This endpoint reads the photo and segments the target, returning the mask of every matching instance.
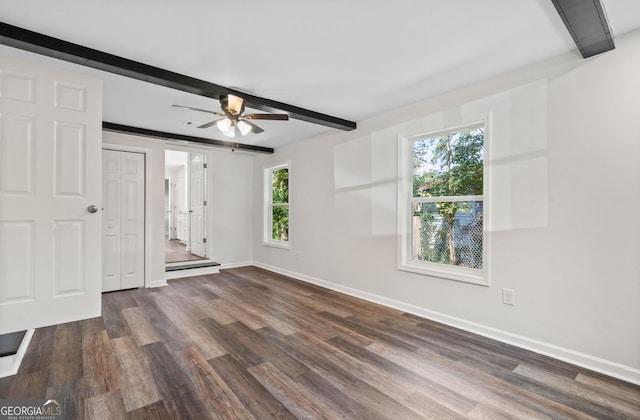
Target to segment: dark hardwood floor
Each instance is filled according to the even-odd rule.
[[[171,240],[165,239],[165,262],[168,263],[180,262],[205,260],[205,258],[195,255],[188,251],[186,251],[186,245],[182,243],[176,239]]]
[[[252,267],[223,270],[218,274],[170,281],[168,287],[114,292],[103,295],[103,317],[38,329],[18,374],[0,380],[0,399],[50,398],[59,401],[70,419],[196,419],[343,418],[366,419],[559,418],[640,419],[640,387],[502,343]]]

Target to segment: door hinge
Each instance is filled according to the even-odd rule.
[[[203,238],[203,243],[206,243],[207,241],[207,239],[205,238]]]
[[[207,201],[205,199],[203,202],[204,207],[205,206],[207,205]]]
[[[207,169],[207,163],[204,163],[203,166],[204,169]]]

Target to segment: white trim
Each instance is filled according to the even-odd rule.
[[[447,202],[459,202],[480,201],[484,201],[484,195],[469,195],[467,196],[440,196],[420,197],[416,197],[412,198],[412,202],[417,203],[424,203]]]
[[[538,353],[628,382],[640,385],[640,370],[632,367],[591,355],[492,327],[452,316],[410,304],[312,277],[259,262],[253,262],[255,266],[299,280],[317,285],[352,296],[415,315],[447,325]]]
[[[163,287],[168,285],[165,279],[161,280],[155,280],[150,282],[146,287],[149,288]]]
[[[492,158],[491,154],[492,148],[492,135],[493,129],[492,122],[493,120],[491,111],[484,117],[484,140],[483,151],[484,155],[483,170],[483,262],[483,280],[485,286],[491,286],[492,281],[491,270],[491,262],[490,257],[492,248],[491,245],[491,231],[492,209],[491,202],[493,199],[492,188],[491,166]]]
[[[217,274],[220,270],[241,267],[250,266],[254,265],[252,261],[241,262],[227,263],[216,266],[197,268],[186,269],[167,272],[165,274],[165,281],[160,286],[166,286],[167,284],[166,280],[170,280],[180,278],[188,277],[205,275],[210,274]]]
[[[243,261],[245,262],[241,262],[229,263],[221,264],[218,268],[222,270],[225,269],[237,268],[242,267],[253,266],[255,262],[251,261]]]
[[[274,240],[270,241],[263,241],[261,245],[271,247],[282,249],[290,250],[292,248],[291,247],[288,241],[279,241]]]
[[[410,260],[398,266],[399,270],[451,280],[463,282],[483,286],[489,286],[488,282],[485,278],[483,269],[474,269],[466,267],[454,266],[443,264],[425,262],[421,261]]]
[[[490,216],[490,173],[489,169],[491,133],[491,116],[489,112],[484,119],[472,121],[463,124],[430,131],[407,135],[398,134],[397,139],[398,167],[397,182],[397,269],[403,271],[482,286],[491,286],[490,265],[490,231],[488,227]],[[411,207],[415,202],[439,202],[442,201],[483,201],[483,262],[482,269],[475,269],[450,265],[411,260],[412,250],[412,220],[409,215]],[[413,183],[413,154],[409,145],[420,139],[437,137],[461,131],[469,130],[483,128],[484,132],[483,152],[484,156],[483,169],[483,185],[484,195],[444,197],[413,197],[412,187]]]
[[[461,124],[453,126],[449,126],[439,129],[426,131],[422,131],[418,133],[405,136],[401,136],[412,142],[419,139],[428,138],[433,138],[445,136],[449,134],[455,133],[461,131],[471,130],[479,128],[483,128],[486,124],[486,118],[484,119],[465,122]]]
[[[291,163],[290,161],[286,161],[281,163],[273,165],[264,166],[264,170],[276,171],[277,170],[285,168],[290,168]]]
[[[35,329],[29,329],[24,336],[16,354],[10,356],[0,357],[0,379],[8,376],[15,375],[18,371],[27,349],[33,336]]]
[[[173,271],[165,272],[165,280],[170,280],[180,278],[188,277],[205,275],[210,274],[215,274],[219,273],[220,266],[211,266],[209,267],[191,268]]]
[[[182,145],[167,141],[163,152],[163,158],[165,161],[164,169],[166,170],[166,151],[175,151],[187,153],[187,164],[185,167],[185,178],[189,178],[187,183],[189,187],[191,183],[189,174],[190,168],[190,153],[202,153],[205,157],[205,163],[207,167],[205,170],[204,188],[205,188],[204,196],[207,203],[204,210],[205,237],[207,241],[205,245],[205,261],[216,261],[216,257],[211,255],[215,238],[214,228],[210,222],[211,201],[208,197],[214,197],[214,183],[209,181],[209,177],[214,175],[210,170],[215,160],[214,151],[209,146],[199,146],[194,144]],[[165,262],[164,267],[188,265],[194,261],[180,261],[182,262],[170,263]],[[189,238],[186,242],[180,241],[185,244],[185,251],[190,251],[190,239],[191,229],[189,220],[189,227],[188,232]],[[185,194],[189,195],[188,189]]]
[[[150,157],[153,151],[150,148],[103,142],[101,150],[105,149],[118,151],[139,153],[144,155],[145,167],[145,204],[144,237],[145,241],[144,248],[145,267],[144,278],[144,287],[157,287],[151,284],[156,282],[151,279],[152,264],[151,251],[151,220],[152,216],[151,201],[151,178],[150,174],[151,168],[151,161]]]

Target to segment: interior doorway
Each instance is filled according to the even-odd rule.
[[[165,150],[165,263],[174,263],[205,260],[208,258],[206,231],[206,157],[204,153],[175,150]]]

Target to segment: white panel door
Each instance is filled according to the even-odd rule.
[[[120,262],[120,185],[120,153],[117,151],[107,150],[103,150],[102,154],[103,180],[102,192],[103,196],[102,204],[103,208],[102,221],[103,248],[102,267],[102,291],[120,290],[120,275],[121,271]]]
[[[103,273],[102,288],[103,292],[144,286],[144,199],[145,163],[143,154],[108,150],[103,150]]]
[[[100,209],[101,189],[101,83],[96,79],[36,63],[0,56],[0,334],[99,316],[101,308],[100,295],[101,250],[100,229],[101,212],[89,212],[90,206]]]
[[[145,177],[145,155],[138,153],[121,152],[121,217],[120,221],[121,231],[121,289],[125,289],[144,286],[144,216],[145,208],[144,197],[145,189],[144,185]]]
[[[202,257],[206,257],[205,222],[205,199],[205,156],[201,153],[190,153],[189,165],[190,183],[189,187],[190,211],[190,246],[192,254]]]

